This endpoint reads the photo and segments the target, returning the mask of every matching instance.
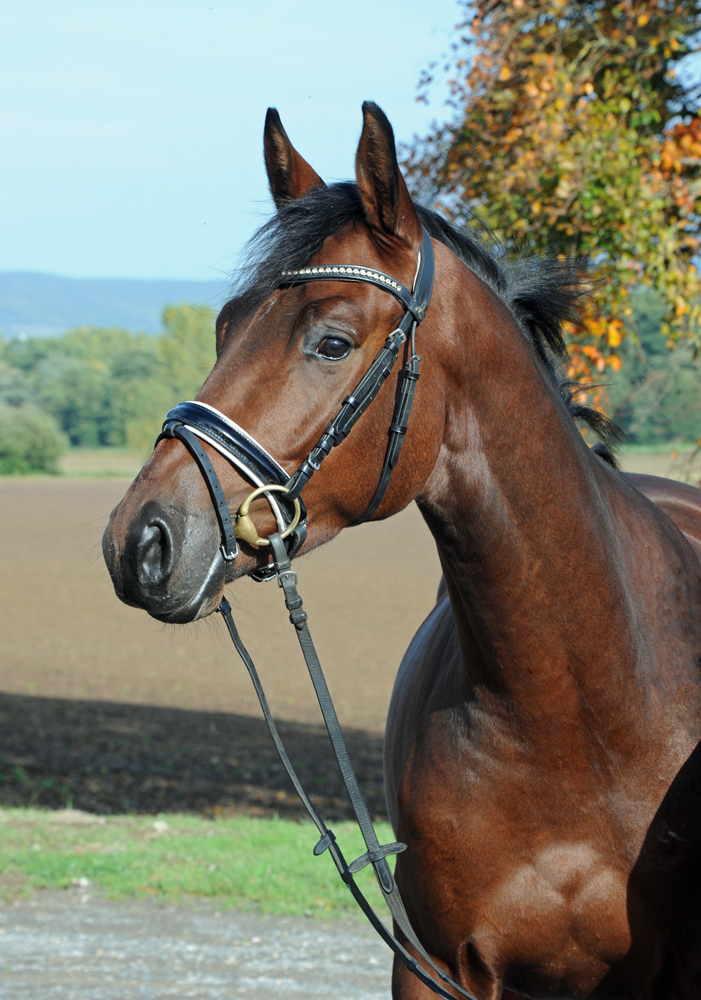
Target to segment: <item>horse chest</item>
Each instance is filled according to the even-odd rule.
[[[513,988],[519,987],[532,994],[552,995],[553,991],[577,994],[588,993],[597,985],[615,963],[624,957],[631,943],[626,910],[626,876],[591,844],[584,842],[558,842],[534,851],[528,857],[514,858],[509,869],[482,897],[471,936],[477,949],[489,956]]]
[[[643,940],[657,940],[670,921],[660,913],[660,904],[673,884],[687,885],[688,858],[677,848],[690,824],[671,810],[674,803],[690,803],[686,787],[659,813],[666,818],[659,829],[645,835],[666,791],[665,770],[674,775],[683,762],[658,758],[643,787],[626,771],[610,786],[594,768],[557,768],[557,761],[526,760],[506,747],[494,753],[492,741],[472,741],[449,722],[450,714],[437,713],[408,754],[398,797],[398,837],[410,843],[410,850],[398,859],[398,879],[422,934],[445,959],[465,968],[468,977],[481,968],[513,990],[536,998],[590,995],[617,968],[627,982],[627,957],[636,951],[633,979],[657,963],[652,947],[641,946],[631,922],[632,872],[644,866],[637,878],[648,890],[637,902],[636,920],[645,924]],[[664,871],[666,876],[654,884],[649,871]],[[687,780],[697,787],[697,766]]]
[[[608,853],[600,847],[610,839],[589,821],[580,832],[571,820],[566,831],[542,826],[537,831],[516,798],[480,802],[478,795],[464,813],[425,809],[423,816],[409,816],[411,852],[399,860],[398,871],[402,892],[408,895],[413,912],[440,953],[452,954],[468,973],[486,969],[511,988],[536,996],[575,996],[590,993],[613,966],[626,955],[631,942],[626,909],[627,871],[614,850]],[[430,923],[422,920],[420,914],[431,914]]]

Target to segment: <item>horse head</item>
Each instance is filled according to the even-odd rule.
[[[283,275],[300,268],[351,265],[391,276],[395,283],[412,289],[425,232],[400,171],[390,122],[376,104],[363,105],[363,127],[356,155],[356,182],[327,186],[292,145],[275,110],[268,111],[264,135],[265,164],[277,213],[255,238],[251,261],[236,295],[222,310],[216,324],[217,361],[196,399],[243,427],[290,475],[299,467],[403,316],[402,303],[373,283],[342,280],[285,282]],[[118,597],[166,622],[189,622],[217,610],[225,583],[268,564],[268,549],[243,541],[235,564],[222,557],[220,531],[205,481],[182,442],[162,438],[111,518],[103,539],[103,551]],[[323,543],[364,515],[380,477],[402,366],[412,347],[407,337],[394,370],[341,448],[335,448],[305,489],[304,500],[310,515],[303,553]],[[416,390],[417,417],[410,424],[402,453],[376,517],[386,517],[402,509],[421,492],[436,462],[443,436],[445,371],[440,377],[435,316],[441,312],[442,285],[460,264],[444,246],[437,246],[441,276],[433,295],[434,306],[421,329],[420,353],[431,356]],[[251,492],[251,484],[215,450],[206,451],[220,481],[229,509],[234,512]],[[251,514],[262,539],[277,529],[273,515],[263,496],[253,503]]]

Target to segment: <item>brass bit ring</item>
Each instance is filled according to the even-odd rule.
[[[234,525],[234,532],[236,537],[254,547],[270,545],[269,540],[259,537],[254,521],[249,514],[250,504],[261,495],[272,492],[280,492],[285,493],[289,492],[288,487],[276,484],[272,484],[259,487],[251,492],[247,498],[242,502],[237,513]],[[301,508],[299,500],[295,498],[293,502],[294,506],[294,516],[292,522],[285,531],[281,533],[282,540],[290,535],[299,522],[301,515]]]

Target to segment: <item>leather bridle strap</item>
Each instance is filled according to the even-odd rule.
[[[239,551],[222,487],[209,458],[201,443],[203,441],[221,454],[257,487],[268,485],[284,485],[288,480],[288,474],[266,450],[240,427],[213,407],[201,402],[190,401],[179,404],[167,413],[157,444],[161,439],[176,438],[183,443],[198,466],[208,488],[219,524],[222,541],[220,550],[226,562],[233,562]],[[282,533],[293,518],[293,503],[284,495],[270,492],[265,495],[275,515],[278,531]],[[306,510],[301,499],[301,520],[287,541],[291,557],[300,549],[306,538]],[[272,577],[272,567],[263,567],[251,575],[257,579],[267,579]]]
[[[170,436],[178,439],[184,445],[199,467],[208,488],[223,540],[220,549],[225,562],[234,562],[238,553],[238,545],[223,489],[216,473],[206,452],[193,432],[185,426],[177,424],[173,428],[169,435],[162,434],[161,437]]]
[[[398,459],[408,427],[408,422],[413,402],[416,385],[419,378],[419,363],[421,358],[415,354],[415,323],[412,327],[410,345],[410,356],[399,377],[399,388],[392,421],[388,433],[389,437],[379,481],[372,499],[363,515],[350,526],[358,525],[372,518],[382,502]]]
[[[192,445],[193,434],[219,452],[257,486],[274,483],[288,487],[286,494],[265,494],[275,514],[279,533],[292,522],[294,501],[299,499],[303,489],[333,448],[343,441],[375,398],[392,371],[403,345],[409,342],[409,356],[400,375],[393,416],[378,485],[364,513],[353,523],[357,525],[371,518],[380,506],[399,458],[419,376],[419,358],[415,349],[416,328],[424,317],[431,298],[435,270],[433,245],[425,229],[413,289],[409,291],[399,282],[378,270],[351,265],[309,267],[283,272],[281,284],[289,286],[310,281],[328,280],[370,283],[389,292],[404,306],[405,312],[353,392],[344,399],[340,409],[304,462],[290,477],[274,458],[246,431],[212,406],[198,401],[182,402],[169,411],[156,443],[164,438],[176,438],[182,441],[198,465],[212,497],[219,522],[222,540],[221,553],[230,563],[237,550],[232,547],[223,521],[219,514],[221,486],[210,462],[202,460],[203,450]],[[291,558],[300,550],[306,538],[307,524],[306,511],[302,503],[302,514],[298,525],[285,541]],[[257,580],[272,579],[273,566],[261,566],[250,575]],[[179,429],[190,431],[186,439]]]
[[[248,671],[261,706],[265,722],[282,763],[301,801],[320,834],[320,838],[314,849],[315,857],[328,850],[342,879],[349,889],[354,899],[377,933],[408,968],[443,1000],[454,1000],[453,995],[448,993],[428,975],[379,918],[356,882],[333,832],[320,817],[304,789],[282,742],[271,712],[255,666],[241,640],[231,612],[231,607],[227,600],[223,599],[218,609],[223,616],[233,643]]]
[[[376,285],[394,295],[404,306],[406,310],[396,329],[389,335],[384,345],[354,391],[344,399],[340,410],[303,463],[288,481],[289,498],[298,496],[333,448],[345,440],[355,424],[376,397],[393,368],[401,348],[409,338],[410,356],[403,370],[379,484],[365,512],[353,524],[359,524],[371,517],[380,505],[399,457],[419,375],[419,358],[415,351],[415,329],[424,317],[431,298],[435,269],[433,246],[429,234],[424,229],[421,251],[412,293],[398,282],[381,272],[368,268],[339,265],[303,268],[283,273],[284,283],[289,284],[320,280],[364,282]]]
[[[401,302],[406,312],[411,314],[418,324],[424,317],[430,301],[433,279],[433,259],[432,244],[429,252],[430,238],[424,228],[420,255],[421,259],[412,292],[390,276],[376,269],[353,265],[334,265],[312,266],[282,272],[283,284],[291,285],[306,281],[316,281],[323,280],[368,283],[376,285],[390,292]],[[429,256],[431,261],[431,266],[427,268]]]
[[[386,903],[397,926],[408,942],[443,982],[468,1000],[476,999],[436,965],[419,940],[412,927],[395,881],[385,859],[406,849],[403,843],[380,844],[352,767],[343,735],[307,623],[307,615],[297,588],[297,575],[291,568],[291,562],[279,534],[272,534],[269,538],[279,585],[283,590],[290,621],[295,629],[346,789],[366,846],[366,852],[349,865],[346,861],[333,833],[320,817],[305,791],[282,743],[254,664],[237,631],[229,603],[224,597],[218,609],[224,618],[231,638],[250,675],[268,728],[279,756],[307,812],[321,835],[313,851],[317,857],[328,850],[340,875],[368,920],[394,953],[414,975],[443,1000],[454,1000],[454,995],[449,992],[425,970],[379,919],[353,878],[354,874],[371,863]]]

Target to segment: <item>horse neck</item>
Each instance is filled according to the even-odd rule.
[[[452,314],[478,318],[479,325],[458,325],[447,338],[451,345],[445,372],[454,385],[445,398],[447,422],[441,455],[419,504],[436,541],[447,583],[469,680],[507,695],[507,700],[542,719],[550,703],[554,714],[562,717],[566,694],[595,698],[605,685],[609,692],[618,684],[625,685],[634,666],[629,609],[621,598],[621,571],[614,558],[619,546],[614,537],[611,498],[614,475],[587,447],[537,353],[496,296],[472,276],[465,289],[466,299]],[[464,372],[463,384],[455,384],[455,370]]]

